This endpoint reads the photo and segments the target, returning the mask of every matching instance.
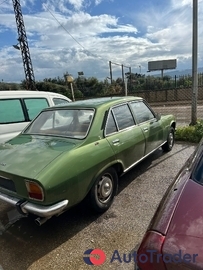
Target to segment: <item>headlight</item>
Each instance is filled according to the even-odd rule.
[[[42,187],[38,184],[32,181],[26,180],[25,181],[26,186],[29,196],[29,198],[40,201],[43,201],[44,199],[44,193]]]

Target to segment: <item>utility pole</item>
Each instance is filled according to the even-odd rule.
[[[12,0],[14,9],[17,27],[18,33],[18,39],[20,47],[19,48],[21,51],[23,63],[24,70],[25,74],[25,78],[28,90],[36,90],[35,80],[34,73],[31,60],[27,38],[26,33],[23,17],[21,9],[20,0]],[[18,47],[16,44],[15,48]]]
[[[112,83],[112,63],[114,65],[121,66],[122,76],[122,80],[124,84],[125,82],[124,71],[124,67],[129,69],[130,75],[131,73],[131,67],[126,66],[122,64],[114,63],[110,61],[109,62],[110,73],[111,85]]]
[[[131,89],[132,82],[131,69],[131,67],[129,67],[130,80],[130,87]]]
[[[198,47],[198,0],[193,0],[193,32],[192,51],[192,106],[191,117],[191,121],[190,125],[195,125],[197,121],[197,107],[198,89],[198,75],[197,71],[198,67],[197,61]]]
[[[110,79],[112,85],[112,70],[111,61],[109,61],[110,75]]]
[[[122,79],[123,83],[125,83],[124,72],[124,68],[123,64],[121,65],[122,69]]]

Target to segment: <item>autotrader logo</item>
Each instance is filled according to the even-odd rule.
[[[103,264],[106,260],[106,255],[103,250],[99,249],[89,249],[84,252],[84,254],[83,259],[86,264],[91,265],[99,265]]]

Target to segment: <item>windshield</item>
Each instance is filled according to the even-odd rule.
[[[67,137],[71,138],[82,139],[86,137],[89,130],[93,118],[94,110],[92,109],[58,109],[56,110],[50,110],[41,112],[35,120],[28,127],[24,132],[24,134],[28,134],[49,135]]]
[[[191,178],[196,181],[203,185],[203,156],[202,156],[192,174]]]

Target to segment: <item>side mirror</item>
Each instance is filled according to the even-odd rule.
[[[161,114],[160,113],[156,113],[156,118],[158,122],[161,118]]]

